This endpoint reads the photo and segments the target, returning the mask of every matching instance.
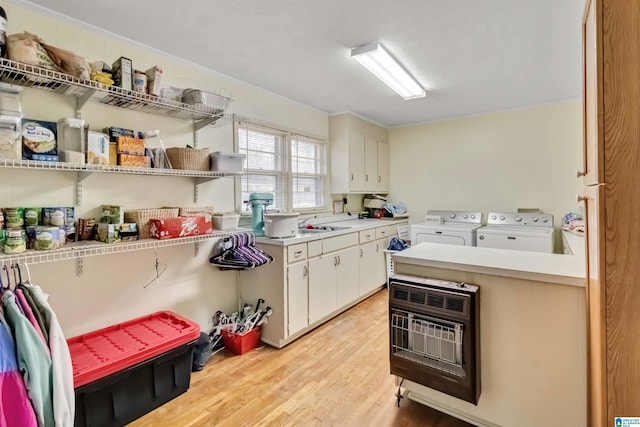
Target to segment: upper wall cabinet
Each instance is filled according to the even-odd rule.
[[[331,192],[335,194],[342,193],[389,193],[389,149],[386,140],[386,130],[348,115],[340,115],[330,118],[331,160]]]

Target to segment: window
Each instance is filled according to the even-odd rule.
[[[300,135],[291,135],[287,132],[254,125],[240,124],[237,132],[239,152],[247,156],[246,166],[240,183],[241,209],[243,213],[250,213],[249,196],[252,192],[264,192],[273,193],[275,197],[273,208],[283,211],[300,210],[325,210],[324,200],[325,160],[325,142]]]

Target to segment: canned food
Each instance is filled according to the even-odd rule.
[[[33,249],[38,250],[48,250],[57,249],[61,246],[60,239],[60,228],[53,226],[41,226],[35,228],[35,240]]]
[[[18,228],[24,226],[24,208],[7,208],[4,210],[5,224],[7,229],[12,228]]]
[[[6,239],[6,230],[4,229],[0,229],[0,251],[4,251],[4,247]]]
[[[33,249],[35,244],[35,240],[36,232],[35,233],[36,226],[27,226],[26,228],[25,226],[26,241],[27,249]]]
[[[0,212],[0,229],[3,229],[4,227],[4,214],[1,210]]]
[[[24,208],[24,226],[34,226],[38,225],[42,222],[41,218],[42,212],[42,208]]]
[[[9,254],[14,254],[21,253],[26,251],[26,237],[25,230],[20,228],[16,228],[12,229],[6,229],[6,239],[4,247],[4,253]]]

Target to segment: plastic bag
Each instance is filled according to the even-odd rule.
[[[211,357],[213,353],[213,345],[208,334],[204,332],[201,332],[200,336],[194,347],[194,352],[192,366],[192,371],[198,371],[202,370],[208,361]]]
[[[70,51],[46,44],[43,40],[39,40],[40,43],[54,63],[65,73],[83,80],[90,80],[91,74],[91,69],[88,61],[84,58]]]
[[[42,46],[41,41],[38,36],[27,32],[9,35],[8,40],[7,54],[9,59],[15,61],[55,71],[60,71],[60,69],[49,56],[47,50]]]

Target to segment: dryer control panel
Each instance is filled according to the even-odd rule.
[[[553,227],[553,214],[533,213],[509,213],[491,212],[488,214],[487,225],[504,225],[515,226],[538,227]]]
[[[456,223],[475,224],[482,224],[482,212],[462,211],[431,210],[429,210],[425,217],[425,222],[433,222],[433,220],[429,221],[429,219],[436,217],[442,217],[442,223],[448,223],[452,222]]]

